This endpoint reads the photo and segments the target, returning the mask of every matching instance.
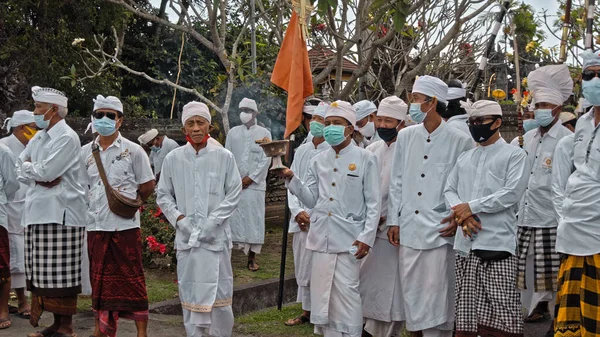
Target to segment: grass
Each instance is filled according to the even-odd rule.
[[[234,332],[245,335],[251,335],[265,337],[277,337],[281,336],[292,337],[317,336],[313,333],[314,327],[312,324],[306,324],[290,327],[284,325],[284,322],[291,318],[296,317],[302,313],[301,305],[298,303],[284,306],[281,312],[275,308],[267,309],[247,314],[236,318],[235,323]]]

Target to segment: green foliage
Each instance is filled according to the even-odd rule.
[[[155,199],[152,197],[148,199],[146,204],[140,208],[140,218],[143,250],[142,257],[144,266],[152,268],[162,268],[174,270],[177,262],[174,246],[175,230],[166,219],[156,204]],[[160,245],[165,245],[165,249],[163,253],[158,249],[152,249],[152,243],[154,240]]]

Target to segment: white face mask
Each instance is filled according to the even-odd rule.
[[[251,113],[241,112],[239,117],[242,123],[243,124],[247,124],[252,120],[253,116],[253,114]]]
[[[370,121],[366,123],[364,127],[360,128],[359,127],[359,132],[365,137],[369,138],[374,136],[376,130],[373,122]]]

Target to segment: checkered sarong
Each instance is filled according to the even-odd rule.
[[[555,328],[555,337],[579,336],[596,337],[600,336],[600,272],[600,253],[592,256],[577,256],[567,255],[561,262],[558,281],[559,287],[556,300],[554,330]]]
[[[514,255],[500,261],[484,261],[471,253],[468,257],[456,256],[456,293],[455,297],[456,313],[456,337],[492,336],[523,337],[523,320],[521,310],[520,294],[515,286],[517,263],[517,259]]]
[[[85,229],[81,227],[71,227],[58,224],[29,225],[25,232],[25,260],[27,288],[37,296],[60,297],[75,296],[81,292],[81,266]]]
[[[531,240],[533,234],[534,263],[535,283],[534,292],[555,292],[557,288],[558,273],[560,265],[560,254],[556,253],[555,249],[557,228],[544,228],[520,227],[518,231],[518,253],[517,251],[518,262],[517,285],[519,289],[526,289],[526,267],[527,255]]]

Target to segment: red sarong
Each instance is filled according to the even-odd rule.
[[[10,257],[9,238],[8,233],[6,228],[0,226],[0,284],[3,284],[9,281],[11,276],[10,267]]]
[[[115,232],[93,231],[88,232],[88,247],[90,259],[90,275],[92,290],[92,307],[100,321],[100,328],[103,333],[111,337],[115,335],[118,317],[127,318],[139,321],[148,321],[148,301],[142,262],[142,248],[141,233],[139,228]]]

